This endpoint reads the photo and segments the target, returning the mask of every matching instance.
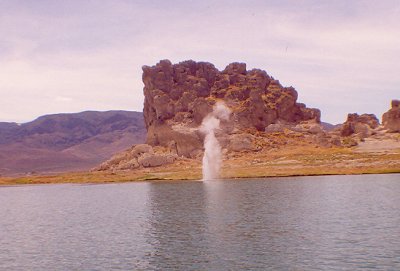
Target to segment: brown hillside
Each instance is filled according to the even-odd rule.
[[[146,132],[144,127],[143,116],[141,112],[112,111],[104,112],[87,111],[75,114],[60,114],[43,116],[31,122],[18,125],[14,123],[0,123],[0,175],[24,174],[34,172],[39,173],[62,172],[68,171],[87,170],[109,158],[115,153],[123,150],[135,144],[144,142]]]

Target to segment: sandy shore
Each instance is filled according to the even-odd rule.
[[[393,141],[367,140],[355,148],[320,148],[313,146],[282,146],[278,148],[258,152],[236,153],[228,155],[224,158],[223,166],[221,170],[221,178],[225,179],[288,176],[334,175],[351,174],[367,174],[400,173],[400,143]],[[178,180],[198,180],[202,178],[201,171],[201,162],[197,160],[182,159],[168,166],[127,171],[109,172],[85,172],[65,173],[53,175],[39,176],[0,177],[0,185],[33,184],[60,183],[107,183],[141,181]]]

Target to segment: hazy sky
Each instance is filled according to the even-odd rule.
[[[135,0],[67,0],[0,0],[0,121],[27,122],[43,114],[92,110],[132,110],[141,111],[143,107],[141,65],[154,65],[161,59],[169,59],[174,63],[189,59],[211,62],[221,69],[231,62],[247,62],[247,67],[264,69],[284,85],[295,87],[299,94],[299,101],[322,110],[322,121],[336,123],[343,122],[348,112],[373,113],[379,117],[388,110],[391,99],[400,97],[400,1],[369,0],[361,1],[314,1],[310,0],[244,1]]]

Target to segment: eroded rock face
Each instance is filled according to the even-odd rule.
[[[350,115],[349,113],[346,121],[343,125],[341,129],[341,136],[350,136],[354,134],[358,134],[362,137],[366,137],[370,135],[371,133],[371,129],[376,129],[379,125],[379,121],[375,115],[373,114],[365,114],[359,115],[356,113],[351,113]]]
[[[304,104],[297,103],[297,91],[292,87],[284,87],[264,71],[256,69],[247,71],[245,63],[231,63],[223,71],[219,71],[212,64],[204,62],[186,61],[174,65],[168,60],[163,60],[153,67],[143,66],[143,76],[145,100],[144,105],[144,116],[147,129],[147,143],[154,146],[159,145],[167,147],[173,143],[179,156],[194,157],[202,147],[202,135],[198,133],[196,129],[201,123],[203,119],[212,109],[217,100],[223,100],[232,111],[233,127],[222,126],[231,131],[237,130],[255,129],[263,132],[267,126],[282,121],[286,123],[298,123],[302,121],[313,120],[320,123],[320,110],[307,108]]]
[[[391,109],[385,113],[384,113],[382,118],[382,122],[385,128],[386,129],[390,132],[400,132],[400,100],[392,100],[391,105]]]
[[[138,158],[138,161],[141,166],[146,167],[155,167],[173,163],[174,162],[176,158],[174,155],[166,154],[145,154]]]
[[[242,134],[232,135],[231,138],[229,148],[231,150],[235,152],[246,151],[256,151],[258,150],[254,143],[255,139],[253,135],[244,133],[246,134]]]
[[[103,163],[99,166],[93,170],[97,171],[118,170],[130,170],[138,168],[149,167],[155,167],[173,163],[177,158],[176,154],[166,152],[156,153],[153,148],[153,147],[147,144],[138,144],[123,152],[119,153],[115,155],[109,160]]]

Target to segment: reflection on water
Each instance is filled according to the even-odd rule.
[[[165,268],[171,268],[175,269],[179,267],[183,270],[188,270],[193,269],[198,270],[205,269],[207,261],[209,236],[207,234],[207,214],[205,208],[206,201],[203,182],[198,182],[192,183],[161,184],[155,183],[150,186],[149,196],[151,204],[150,225],[147,236],[147,242],[152,245],[152,254],[150,258],[150,265],[157,270],[165,270]],[[192,259],[196,256],[195,261],[188,261],[188,259]]]
[[[0,270],[267,270],[350,270],[361,269],[400,270],[400,229],[400,175],[386,175],[311,177],[237,181],[145,183],[82,186],[76,185],[62,185],[7,187],[0,187]]]

